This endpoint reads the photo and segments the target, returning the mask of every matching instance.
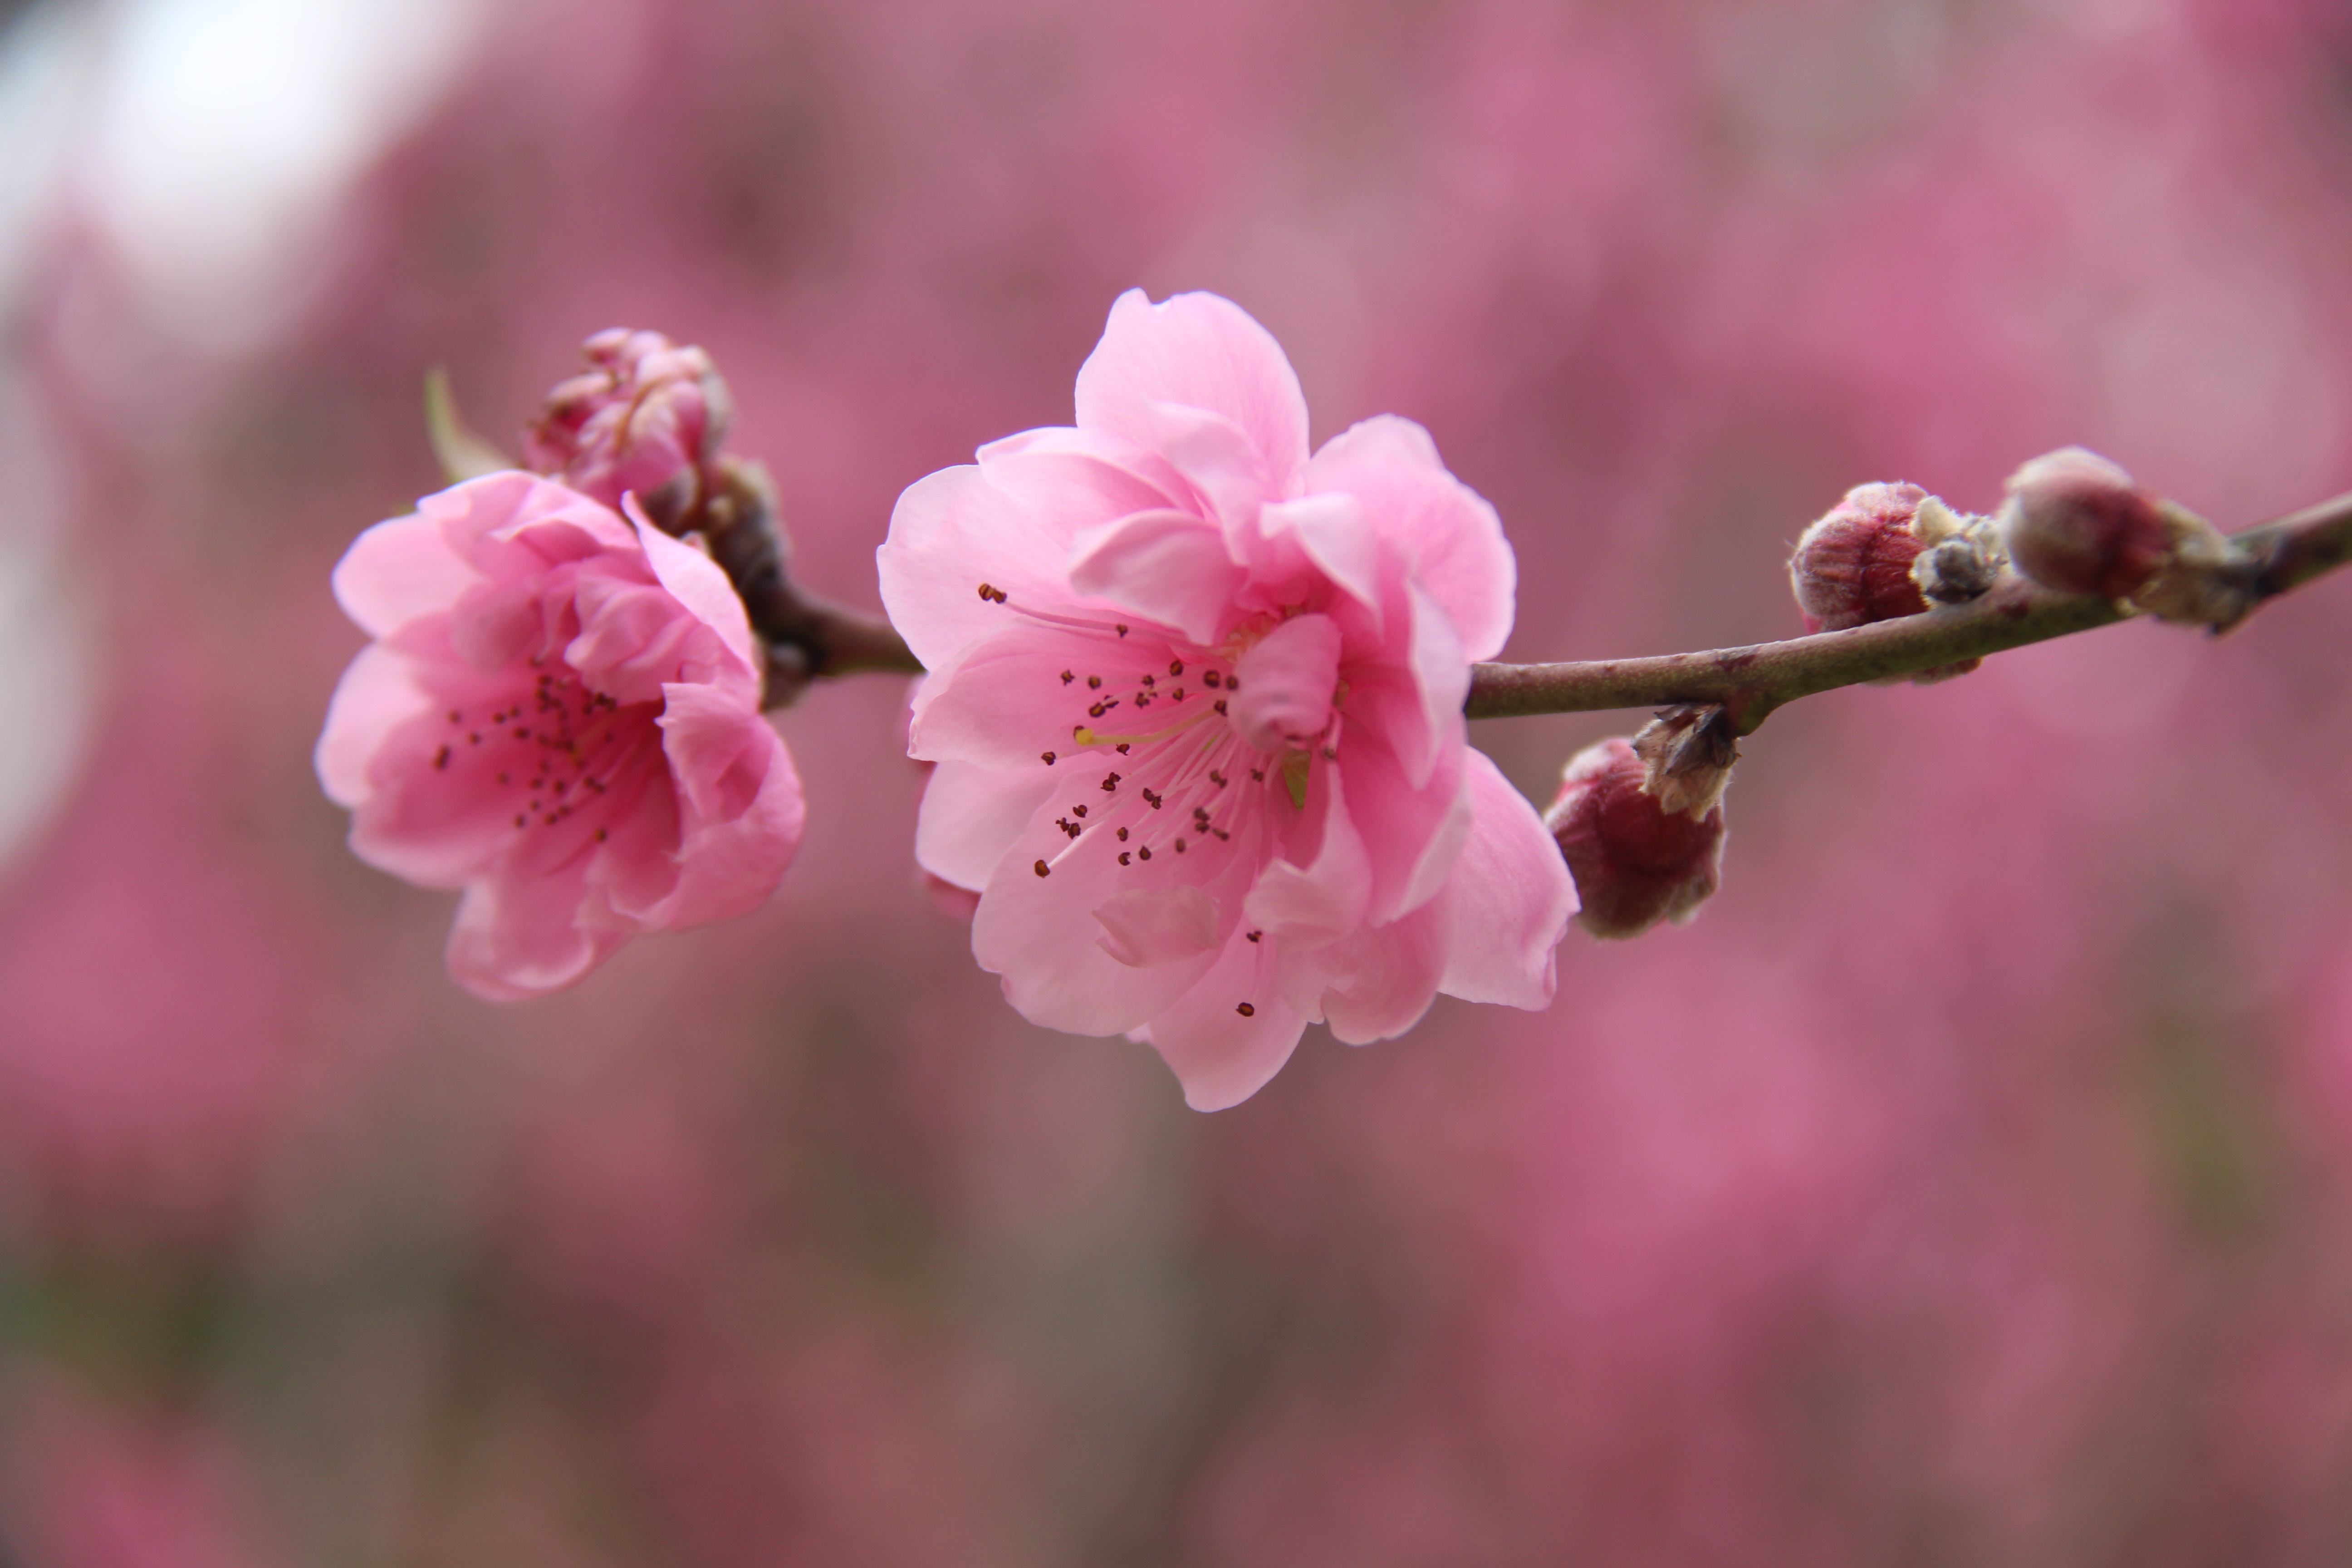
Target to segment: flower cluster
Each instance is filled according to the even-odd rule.
[[[1493,510],[1445,470],[1425,430],[1393,416],[1360,423],[1309,456],[1305,404],[1288,362],[1265,331],[1228,300],[1196,293],[1155,305],[1130,290],[1077,377],[1075,426],[1017,434],[908,489],[878,556],[886,606],[929,671],[914,701],[911,753],[934,763],[919,825],[918,858],[932,876],[979,893],[972,949],[1024,1016],[1072,1033],[1128,1034],[1160,1049],[1196,1108],[1230,1106],[1264,1085],[1318,1019],[1350,1043],[1392,1037],[1417,1022],[1437,994],[1541,1008],[1553,994],[1553,950],[1576,906],[1572,883],[1533,809],[1466,741],[1462,710],[1472,662],[1497,653],[1511,625],[1515,563]]]

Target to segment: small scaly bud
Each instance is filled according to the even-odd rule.
[[[1698,817],[1718,805],[1738,757],[1737,738],[1725,710],[1719,705],[1681,704],[1661,710],[1630,742],[1632,751],[1644,762],[1643,788],[1665,813]]]
[[[2116,600],[2170,622],[2227,629],[2252,608],[2253,567],[2210,523],[2187,510],[2139,489],[2121,467],[2080,447],[2069,447],[2029,460],[2011,477],[1998,524],[2020,572],[2039,584],[2060,592],[2095,595]]]
[[[1931,604],[1966,603],[1988,590],[2002,567],[1999,540],[1989,520],[1960,513],[1913,483],[1871,483],[1852,489],[1838,505],[1806,529],[1789,563],[1792,586],[1809,632],[1837,631],[1926,612]],[[1901,678],[1924,685],[1973,670],[1978,661],[1968,660]]]
[[[1990,590],[2007,559],[1991,518],[1956,512],[1938,498],[1930,495],[1919,503],[1910,526],[1925,546],[1911,564],[1911,577],[1926,599],[1945,605],[1969,603]]]
[[[526,436],[527,460],[533,470],[562,478],[572,488],[614,507],[623,492],[634,493],[650,519],[667,532],[683,533],[699,526],[699,512],[713,485],[713,467],[731,417],[731,398],[709,356],[699,347],[678,347],[658,332],[614,329],[588,338],[582,348],[590,369],[555,386]]]
[[[1606,740],[1578,753],[1565,768],[1561,790],[1543,820],[1568,863],[1582,905],[1575,920],[1595,937],[1606,940],[1632,939],[1663,921],[1685,924],[1717,889],[1726,834],[1720,795],[1729,763],[1713,771],[1712,795],[1698,810],[1668,811],[1647,783],[1660,768],[1622,737]],[[1714,743],[1697,739],[1707,728],[1706,720],[1680,731],[1680,739],[1704,751]],[[1676,748],[1654,745],[1672,758]]]

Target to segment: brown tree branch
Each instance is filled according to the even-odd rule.
[[[1988,594],[1973,602],[1845,630],[1742,647],[1635,658],[1529,665],[1475,665],[1466,712],[1478,718],[1694,704],[1721,704],[1738,735],[1753,732],[1775,708],[1799,698],[1861,682],[1897,678],[2132,618],[2139,611],[2117,600],[2053,592],[2006,573]],[[2284,594],[2352,560],[2352,494],[2347,494],[2240,533],[2231,541],[2252,578],[2255,603]]]

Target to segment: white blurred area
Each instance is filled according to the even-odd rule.
[[[129,331],[152,334],[159,350],[201,360],[235,359],[263,350],[298,321],[321,278],[341,197],[376,154],[425,114],[470,54],[483,13],[481,0],[54,0],[34,5],[0,31],[0,866],[41,826],[72,782],[104,679],[89,584],[78,580],[68,547],[74,478],[43,434],[42,411],[19,360],[29,313],[44,308],[43,260],[69,234],[83,261],[107,268],[136,312]]]

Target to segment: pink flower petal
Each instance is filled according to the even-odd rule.
[[[585,880],[584,868],[574,868],[567,874],[544,877],[491,878],[469,885],[446,943],[446,960],[451,977],[478,996],[494,1001],[523,1000],[572,984],[625,942],[628,931],[615,925],[585,925],[578,919]]]
[[[430,711],[433,700],[417,681],[413,662],[377,644],[362,651],[342,676],[331,700],[325,725],[314,752],[314,765],[328,798],[347,808],[358,807],[374,790],[369,768],[382,736]]]
[[[1369,921],[1384,924],[1419,908],[1435,897],[1450,877],[1470,828],[1474,811],[1465,781],[1467,748],[1444,754],[1429,778],[1417,785],[1377,733],[1355,737],[1344,761],[1331,765],[1345,777],[1348,811],[1365,844],[1379,847],[1372,858],[1373,883],[1365,911]]]
[[[1157,439],[1150,410],[1153,404],[1179,404],[1223,416],[1244,431],[1277,478],[1294,474],[1307,460],[1307,417],[1303,395],[1280,345],[1255,321],[1228,300],[1205,293],[1182,294],[1153,306],[1140,289],[1130,289],[1115,301],[1101,342],[1078,372],[1076,421],[1080,427],[1107,429],[1150,445]]]
[[[1157,446],[1189,486],[1207,503],[1205,516],[1219,522],[1234,546],[1235,559],[1246,561],[1240,543],[1255,536],[1260,507],[1286,496],[1294,470],[1272,468],[1259,447],[1240,425],[1219,414],[1181,404],[1154,404],[1150,411],[1157,435]],[[1252,563],[1254,571],[1263,572],[1263,563]]]
[[[358,536],[336,567],[331,580],[335,596],[346,614],[372,637],[382,637],[420,616],[448,609],[457,597],[481,580],[480,575],[447,544],[440,521],[419,512],[377,523]]]
[[[1044,768],[1043,752],[1073,751],[1072,729],[1079,722],[1127,722],[1132,708],[1112,717],[1087,713],[1083,698],[1072,699],[1070,687],[1097,672],[1115,681],[1132,681],[1134,669],[1163,666],[1171,658],[1168,643],[1137,627],[1113,649],[1106,650],[1095,640],[1059,627],[1016,628],[973,646],[944,672],[926,678],[915,697],[909,723],[910,754],[925,760],[984,763],[1024,771]],[[1069,684],[1060,679],[1066,669],[1075,678]]]
[[[1108,854],[1061,854],[1073,845],[1050,821],[1034,821],[998,866],[983,891],[972,929],[973,952],[982,967],[1002,975],[1007,999],[1031,1021],[1076,1033],[1110,1036],[1139,1026],[1170,1005],[1209,968],[1213,954],[1141,969],[1119,962],[1092,939],[1102,930],[1094,911],[1137,881]],[[1036,875],[1037,863],[1047,864],[1049,875]]]
[[[1381,539],[1366,525],[1364,506],[1355,496],[1328,491],[1265,506],[1260,512],[1260,529],[1269,539],[1286,535],[1296,539],[1308,562],[1332,584],[1356,600],[1370,614],[1370,632],[1377,637],[1381,629]]]
[[[1195,515],[1165,510],[1138,513],[1106,523],[1077,536],[1067,572],[1071,587],[1080,594],[1108,600],[1177,630],[1194,642],[1206,645],[1219,641],[1244,574],[1227,555],[1223,533]]]
[[[661,587],[713,631],[747,670],[759,668],[747,616],[742,602],[722,570],[702,552],[661,531],[647,520],[633,498],[625,498],[624,507],[635,528],[647,562]]]
[[[1467,752],[1473,828],[1440,900],[1450,924],[1449,956],[1441,989],[1466,1000],[1538,1009],[1549,1005],[1556,987],[1555,950],[1578,908],[1574,883],[1535,810],[1482,752]],[[1549,856],[1536,853],[1538,841],[1553,850]]]
[[[666,689],[666,705],[659,722],[681,812],[681,835],[675,858],[679,872],[677,889],[667,902],[646,912],[646,923],[667,927],[696,925],[739,916],[758,908],[781,880],[795,853],[804,827],[805,803],[792,757],[770,723],[753,706],[709,686],[674,682]]]
[[[1374,529],[1406,551],[1416,581],[1444,607],[1470,661],[1490,660],[1499,654],[1513,626],[1516,560],[1492,506],[1445,470],[1431,438],[1422,426],[1396,416],[1384,415],[1361,422],[1324,445],[1306,467],[1305,483],[1310,491],[1340,490],[1359,497]]]
[[[1188,992],[1153,1016],[1144,1036],[1176,1074],[1191,1109],[1204,1111],[1223,1110],[1246,1100],[1270,1080],[1293,1054],[1308,1019],[1283,1000],[1274,978],[1275,960],[1264,944],[1235,939]]]
[[[973,641],[1004,626],[1006,607],[979,595],[983,583],[1023,604],[1062,604],[1071,595],[1064,581],[1069,542],[1047,531],[1025,510],[990,484],[978,466],[942,469],[907,488],[894,508],[888,537],[877,552],[881,595],[888,615],[925,668],[938,671]]]
[[[1092,911],[1103,930],[1097,942],[1118,962],[1135,969],[1171,963],[1204,953],[1218,945],[1218,910],[1215,901],[1196,886],[1182,886],[1153,889],[1131,889],[1113,894]]]
[[[1328,616],[1304,615],[1280,624],[1244,654],[1235,666],[1244,689],[1229,700],[1229,717],[1244,742],[1258,751],[1270,753],[1319,737],[1329,723],[1342,645],[1339,627]]]
[[[1033,819],[1062,786],[1056,776],[1043,766],[1024,769],[994,768],[960,761],[941,761],[927,783],[918,818],[916,858],[924,870],[953,885],[978,892]]]
[[[1354,1046],[1393,1037],[1413,1027],[1427,1012],[1440,988],[1447,960],[1450,932],[1443,911],[1426,906],[1387,925],[1363,927],[1344,940],[1296,960],[1317,979],[1318,1008],[1336,1038]]]
[[[976,455],[978,465],[991,485],[1023,510],[1036,527],[1065,542],[1106,521],[1137,512],[1197,506],[1199,495],[1161,453],[1108,431],[1051,427],[1025,432],[982,447]]]
[[[1276,858],[1265,866],[1244,904],[1244,917],[1287,951],[1304,950],[1338,941],[1363,923],[1372,884],[1370,856],[1348,810],[1338,768],[1316,767],[1309,802],[1310,815],[1320,806],[1321,836],[1313,861],[1304,867]]]

